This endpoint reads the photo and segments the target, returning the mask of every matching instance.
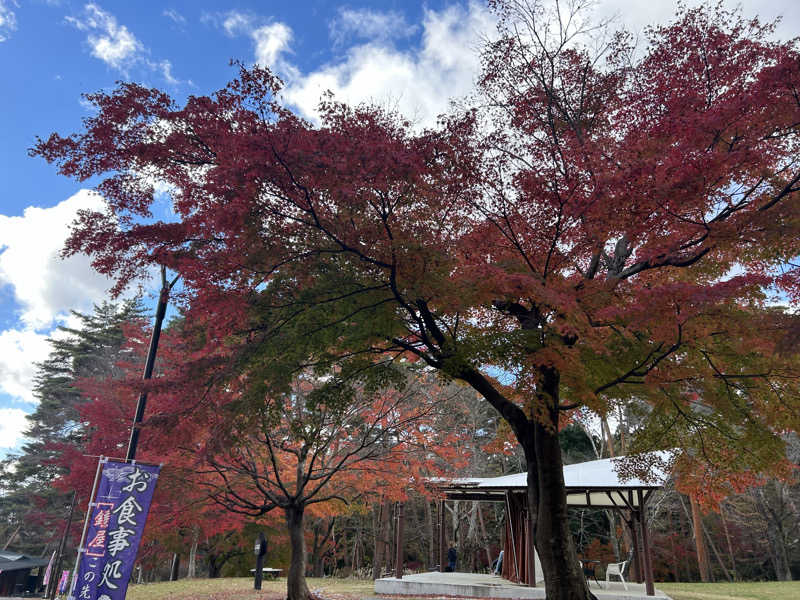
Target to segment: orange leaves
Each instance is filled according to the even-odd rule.
[[[240,69],[239,77],[214,96],[191,98],[180,108],[162,93],[123,83],[116,92],[90,97],[100,110],[81,135],[39,141],[33,151],[75,178],[102,177],[110,215],[82,214],[65,251],[91,254],[94,266],[124,284],[157,263],[181,273],[185,335],[172,356],[177,374],[160,388],[162,421],[182,443],[197,435],[208,458],[242,441],[222,470],[256,467],[266,505],[247,496],[247,511],[260,512],[296,490],[324,457],[357,456],[350,476],[325,472],[340,490],[369,483],[402,490],[422,479],[409,457],[459,459],[458,432],[443,436],[417,412],[436,403],[421,397],[390,410],[398,396],[356,392],[352,406],[340,390],[313,391],[323,376],[372,372],[385,362],[410,358],[473,386],[524,436],[534,418],[559,426],[554,412],[585,408],[602,414],[610,403],[646,402],[651,410],[641,415],[640,443],[676,445],[695,450],[708,440],[720,448],[767,448],[750,461],[754,467],[780,446],[780,434],[797,426],[797,353],[787,334],[793,326],[765,307],[766,290],[784,300],[800,296],[800,172],[797,166],[800,73],[796,44],[767,41],[768,28],[717,8],[680,9],[674,24],[649,31],[650,47],[635,57],[624,34],[612,38],[608,62],[573,44],[549,48],[511,34],[485,48],[481,108],[446,117],[435,130],[416,132],[403,117],[374,107],[350,107],[325,97],[319,128],[295,116],[275,99],[281,83],[265,69]],[[387,463],[365,456],[358,444],[365,431],[400,430],[386,452],[402,476],[382,473]],[[169,223],[150,216],[153,177],[168,186],[177,218]],[[192,428],[175,415],[194,417]],[[298,388],[296,376],[312,373]]]

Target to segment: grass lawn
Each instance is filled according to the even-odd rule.
[[[129,586],[127,600],[281,600],[286,598],[286,577],[275,580],[263,580],[261,591],[254,591],[252,578],[184,579],[174,582],[162,582]],[[312,592],[319,591],[326,599],[339,600],[357,600],[374,595],[374,581],[364,580],[329,578],[307,578],[308,587]]]
[[[127,600],[283,600],[286,596],[286,579],[264,580],[261,592],[253,590],[253,578],[221,578],[217,579],[183,579],[176,582],[164,582],[129,586]],[[674,600],[800,600],[800,582],[762,582],[758,583],[715,583],[711,584],[695,583],[656,583],[657,588],[664,591]],[[309,590],[318,592],[325,598],[331,600],[360,600],[367,597],[375,597],[373,580],[364,580],[329,578],[307,578]]]
[[[747,582],[743,583],[657,583],[656,587],[664,592],[674,600],[795,600],[800,599],[800,582]]]

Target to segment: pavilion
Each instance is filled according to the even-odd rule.
[[[563,469],[568,507],[610,509],[619,512],[632,533],[634,581],[643,582],[646,596],[655,596],[650,541],[644,516],[648,501],[656,490],[662,488],[666,476],[660,471],[653,473],[652,481],[644,481],[636,478],[624,479],[617,473],[621,457],[566,465]],[[501,502],[505,505],[506,523],[503,543],[504,553],[502,578],[511,584],[535,588],[537,583],[543,581],[541,570],[531,537],[527,506],[526,472],[490,478],[459,478],[432,482],[440,497],[439,514],[443,514],[444,503],[448,500],[463,500]],[[396,585],[382,585],[378,582],[397,582],[403,576],[398,554],[398,562],[395,577],[376,581],[376,593],[405,593]],[[440,565],[446,564],[444,520],[440,519],[439,532]],[[402,525],[397,530],[397,549],[402,548]],[[514,596],[519,598],[521,589],[517,588]],[[423,593],[415,588],[412,594]],[[435,574],[427,574],[427,580]],[[495,589],[491,595],[497,597]]]

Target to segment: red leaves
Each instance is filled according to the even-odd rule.
[[[796,298],[800,285],[796,258],[800,253],[800,171],[797,166],[800,73],[796,45],[768,42],[765,28],[718,9],[683,10],[672,25],[651,31],[651,44],[640,57],[631,55],[625,35],[613,38],[607,63],[569,42],[553,48],[511,34],[485,49],[484,108],[444,119],[439,129],[416,134],[402,117],[371,107],[348,107],[325,97],[320,128],[304,122],[276,102],[280,81],[264,69],[241,69],[238,78],[212,97],[192,97],[180,108],[159,92],[132,85],[91,97],[100,110],[81,135],[40,141],[33,151],[77,178],[109,175],[101,186],[110,214],[82,214],[65,251],[90,253],[96,268],[125,284],[154,264],[168,265],[183,277],[183,312],[195,338],[177,360],[200,373],[230,377],[238,359],[269,343],[275,354],[259,358],[264,369],[289,355],[298,364],[350,364],[354,357],[411,354],[457,378],[469,379],[497,404],[526,407],[528,419],[545,413],[548,402],[603,411],[609,396],[646,399],[665,414],[682,406],[675,398],[700,389],[709,406],[756,439],[756,426],[736,420],[736,393],[745,394],[765,439],[793,422],[790,413],[771,394],[772,373],[791,373],[789,356],[774,365],[770,337],[747,324],[770,321],[763,305],[767,285]],[[155,180],[170,190],[175,217],[151,217]],[[721,376],[749,373],[743,360],[758,362],[764,375],[752,388]],[[557,372],[562,399],[541,394],[543,372]],[[490,367],[515,374],[509,389],[482,376]],[[782,375],[780,386],[797,387]]]

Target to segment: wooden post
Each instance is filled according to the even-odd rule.
[[[536,587],[535,556],[535,542],[533,534],[532,513],[530,509],[526,510],[525,532],[526,570],[527,580],[527,585],[531,587]]]
[[[445,499],[439,500],[439,572],[444,572],[445,568],[446,555],[445,528]]]
[[[396,568],[395,575],[397,579],[401,579],[403,574],[403,557],[404,553],[403,542],[404,514],[404,504],[398,501],[397,508],[396,543]]]
[[[635,576],[634,580],[638,583],[643,583],[643,571],[642,559],[639,542],[639,515],[638,511],[634,510],[631,513],[630,528],[631,526],[633,553],[633,565],[635,568]]]
[[[640,488],[638,491],[637,489],[640,517],[640,524],[644,557],[644,573],[646,592],[647,596],[654,596],[654,580],[652,566],[652,559],[646,520],[646,507],[643,492]]]

